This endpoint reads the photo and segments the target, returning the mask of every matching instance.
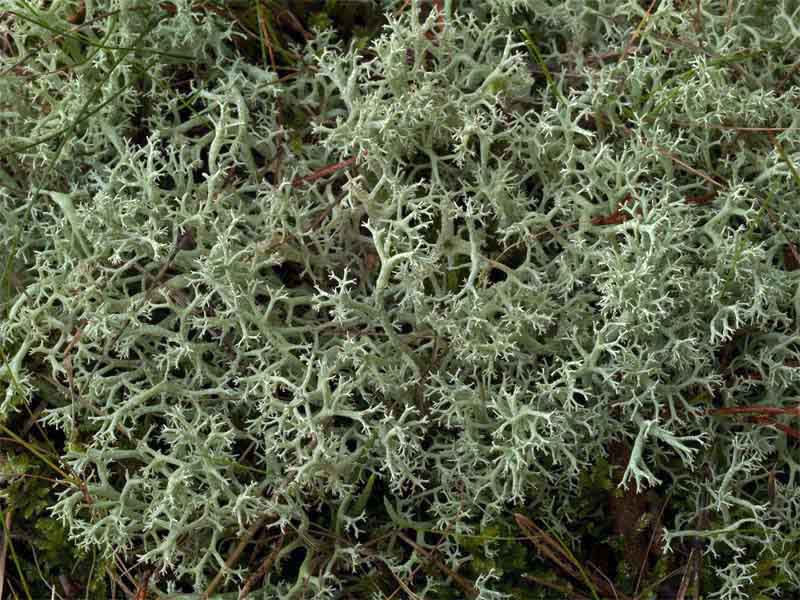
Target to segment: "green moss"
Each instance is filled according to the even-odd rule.
[[[321,30],[333,28],[334,22],[327,13],[323,12],[319,12],[309,17],[309,24],[312,28]]]
[[[456,537],[459,547],[472,559],[463,567],[463,575],[473,581],[491,571],[501,578],[494,587],[517,598],[536,597],[540,596],[525,596],[526,588],[520,586],[520,576],[526,573],[538,573],[544,576],[552,573],[549,566],[543,564],[530,544],[524,542],[516,522],[499,520],[481,529],[476,535]]]
[[[16,560],[9,564],[7,572],[11,585],[17,590],[29,589],[32,598],[51,598],[51,586],[62,592],[61,581],[64,578],[80,590],[81,598],[92,600],[107,600],[110,596],[106,580],[106,567],[98,557],[81,551],[69,540],[67,531],[60,522],[51,517],[49,509],[56,502],[58,492],[63,489],[63,482],[57,482],[51,469],[35,456],[18,447],[2,447],[5,460],[2,464],[2,475],[7,481],[2,491],[3,519],[10,513],[9,519]],[[9,425],[12,429],[22,429],[16,419],[12,419]],[[46,442],[31,442],[42,448],[53,440]]]
[[[510,83],[508,79],[504,77],[501,77],[494,79],[488,84],[487,88],[491,95],[495,95],[499,93],[504,93],[509,89]]]
[[[782,587],[791,583],[789,579],[781,569],[779,563],[774,559],[762,559],[756,563],[756,574],[750,587],[751,593],[755,594],[761,590],[773,587]],[[795,562],[800,559],[800,552],[794,551],[786,558],[790,562]]]

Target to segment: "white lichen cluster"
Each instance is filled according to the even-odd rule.
[[[610,439],[623,440],[633,451],[622,481],[638,490],[655,487],[681,499],[663,532],[666,547],[700,538],[720,584],[713,598],[745,598],[759,561],[769,561],[783,591],[800,587],[800,441],[791,436],[799,421],[782,414],[758,421],[707,412],[722,407],[797,407],[800,394],[800,276],[792,250],[800,241],[800,150],[799,7],[793,0],[689,3],[620,1],[462,0],[420,16],[420,2],[386,2],[387,25],[365,49],[344,46],[333,31],[317,31],[297,52],[297,71],[288,76],[238,54],[233,21],[187,0],[159,3],[85,1],[82,26],[68,23],[76,2],[32,3],[8,0],[0,49],[0,232],[5,273],[0,327],[2,414],[44,400],[44,423],[63,429],[69,445],[62,462],[87,485],[66,489],[53,509],[80,545],[124,554],[171,575],[163,590],[203,590],[226,562],[231,546],[259,517],[288,534],[282,557],[305,548],[303,566],[287,580],[277,569],[259,586],[260,598],[337,597],[350,581],[383,565],[400,578],[410,576],[422,559],[397,542],[364,546],[369,535],[416,527],[419,545],[440,539],[428,530],[469,533],[523,504],[568,541],[579,476],[605,454]],[[452,565],[462,560],[453,537],[437,547]],[[486,575],[479,583],[481,598],[495,597]],[[778,472],[776,498],[768,494],[769,471]],[[234,568],[227,583],[232,590],[247,574]],[[417,593],[442,587],[432,574]]]

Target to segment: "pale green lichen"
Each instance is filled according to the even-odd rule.
[[[614,438],[632,447],[622,480],[639,490],[663,484],[675,490],[663,542],[677,552],[695,538],[705,543],[715,598],[726,600],[800,587],[793,537],[800,523],[800,454],[786,415],[758,424],[703,412],[714,406],[794,407],[798,383],[798,276],[784,250],[800,229],[793,164],[797,162],[797,7],[790,1],[704,4],[698,13],[665,1],[649,13],[639,2],[514,0],[443,2],[444,16],[385,1],[386,25],[369,44],[343,45],[332,31],[316,31],[284,71],[246,61],[235,50],[236,22],[187,0],[142,7],[120,0],[102,5],[86,0],[84,26],[71,31],[66,19],[78,5],[10,3],[14,18],[0,67],[13,75],[0,80],[0,244],[12,250],[16,286],[4,285],[0,376],[6,417],[46,388],[56,391],[41,422],[62,429],[70,445],[61,459],[87,486],[65,488],[52,509],[80,548],[123,553],[170,576],[150,583],[167,593],[200,593],[221,570],[236,540],[263,515],[290,539],[258,593],[264,598],[335,597],[365,576],[410,582],[421,597],[450,586],[440,570],[412,577],[424,559],[390,534],[393,526],[416,530],[415,542],[455,567],[466,563],[467,535],[487,536],[516,503],[537,514],[578,553],[582,540],[569,523],[585,513],[588,500],[613,494],[608,476],[597,470]],[[473,573],[482,599],[513,589],[507,565],[492,556],[488,536]],[[774,127],[782,153],[766,137],[747,143],[740,128]],[[238,565],[222,579],[227,594],[242,585],[247,570]],[[779,472],[776,502],[766,484],[769,470]],[[386,542],[366,547],[366,535],[386,530]]]

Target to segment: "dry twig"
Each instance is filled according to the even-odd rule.
[[[284,542],[285,536],[281,535],[277,543],[271,552],[264,560],[257,570],[249,576],[239,594],[239,600],[244,600],[249,594],[253,586],[267,574],[283,546]]]

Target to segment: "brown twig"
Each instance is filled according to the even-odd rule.
[[[684,600],[687,591],[691,580],[693,577],[693,569],[696,549],[692,548],[690,552],[687,564],[688,565],[681,579],[678,590],[676,594],[675,600]]]
[[[652,146],[658,153],[674,162],[688,172],[702,178],[703,179],[719,189],[724,189],[728,187],[727,181],[721,183],[717,181],[710,176],[695,168],[673,155],[668,151],[655,144]]]
[[[239,541],[225,562],[225,565],[219,571],[209,584],[206,590],[201,596],[202,600],[209,600],[212,595],[223,581],[227,574],[238,560],[242,553],[255,535],[267,521],[267,516],[265,515],[255,521],[245,533]]]
[[[394,18],[398,18],[405,10],[411,4],[411,0],[404,0],[404,1],[403,5],[394,12]]]
[[[62,573],[58,575],[58,579],[63,589],[66,600],[72,600],[76,598],[80,590],[78,585],[70,580],[67,576]],[[141,600],[137,598],[136,600]]]
[[[292,186],[296,188],[301,186],[304,183],[312,183],[317,180],[332,174],[340,170],[348,167],[355,163],[358,157],[352,157],[350,158],[331,165],[326,166],[315,171],[309,175],[301,177],[296,177],[292,182]]]
[[[614,212],[609,215],[602,215],[596,216],[591,219],[591,223],[594,225],[612,225],[621,224],[629,220],[633,215],[623,211],[624,207],[631,203],[633,199],[629,193],[618,205]],[[641,214],[641,208],[636,210],[637,214]]]
[[[65,19],[73,25],[78,25],[82,24],[85,19],[86,11],[85,0],[80,0],[79,7],[75,12],[65,18]]]
[[[788,436],[798,439],[800,439],[800,430],[794,428],[774,420],[774,417],[781,416],[800,416],[800,406],[794,408],[772,407],[761,407],[748,406],[744,407],[725,407],[707,410],[704,414],[709,415],[723,416],[732,415],[744,415],[748,417],[751,422],[776,428]]]
[[[288,9],[284,9],[276,15],[279,22],[283,22],[288,27],[303,36],[305,40],[309,41],[313,39],[313,34],[306,29],[294,13]]]
[[[133,577],[128,567],[124,563],[121,557],[116,553],[113,558],[116,566],[120,569],[121,575],[125,577],[132,584],[135,589],[138,588],[138,582]],[[129,598],[134,599],[135,592],[130,590],[122,581],[118,575],[114,575],[113,578],[122,588],[127,594]]]
[[[451,569],[439,560],[430,552],[412,540],[402,532],[396,533],[400,538],[425,557],[441,571],[451,578],[457,587],[458,586],[467,597],[472,598],[477,597],[478,593],[473,584],[468,580]]]
[[[623,58],[630,54],[634,43],[639,38],[644,27],[651,15],[653,9],[658,0],[653,0],[647,9],[638,26],[637,27],[628,39],[621,53]],[[622,78],[618,86],[618,93],[621,93],[623,87],[626,79]]]
[[[172,265],[179,251],[193,249],[196,245],[194,238],[194,233],[192,229],[188,228],[178,236],[169,255],[153,280],[154,284],[146,288],[144,296],[139,308],[145,306],[150,299],[153,292],[163,283],[162,280],[167,271]],[[129,318],[118,331],[107,348],[110,352],[131,323],[133,319]],[[99,362],[90,375],[93,375],[101,363]]]
[[[587,560],[587,564],[596,571],[597,575],[603,579],[610,587],[614,595],[615,600],[620,600],[616,589],[612,582],[605,573],[602,572],[599,567],[598,567],[591,562]]]
[[[700,600],[702,581],[701,574],[703,566],[703,560],[704,554],[702,550],[702,545],[699,539],[695,537],[694,544],[694,549],[696,550],[695,559],[695,563],[693,571],[693,576],[695,583],[694,596],[694,600]],[[699,514],[698,525],[701,530],[707,529],[709,525],[709,517],[707,511],[704,510]]]
[[[431,0],[436,8],[438,13],[437,24],[439,28],[439,32],[440,36],[444,32],[446,25],[445,19],[444,4],[443,0]]]
[[[754,416],[749,419],[753,422],[763,425],[773,427],[781,431],[788,436],[796,439],[800,439],[800,430],[791,427],[782,423],[776,422],[768,417],[758,416]]]
[[[718,193],[716,189],[711,191],[705,194],[694,196],[688,196],[684,199],[687,204],[692,205],[702,205],[707,204],[713,201],[716,197]]]
[[[405,591],[412,600],[423,600],[412,591],[406,582],[396,574],[392,569],[387,566],[386,568],[390,574],[398,583],[400,587],[387,598],[387,600],[391,600],[396,593],[401,589]],[[411,574],[413,575],[422,565]]]
[[[74,375],[71,352],[80,340],[83,334],[83,330],[88,323],[88,319],[81,319],[74,334],[72,339],[65,348],[63,363],[67,376],[73,413],[72,417],[74,422],[75,416],[74,412],[75,408],[75,390]]]
[[[781,415],[800,416],[800,405],[792,408],[784,407],[751,406],[735,407],[724,407],[706,410],[706,414],[721,415],[729,415],[742,414],[768,416],[779,416]]]
[[[277,68],[273,48],[270,39],[268,28],[266,24],[266,18],[263,13],[264,9],[262,2],[258,1],[256,6],[258,19],[258,24],[261,36],[261,44],[266,47],[273,72],[277,72]]]
[[[515,519],[525,535],[532,541],[542,555],[549,559],[570,576],[580,581],[581,580],[580,571],[576,570],[569,560],[564,557],[563,552],[559,545],[555,542],[528,518],[522,515],[516,514]]]
[[[685,170],[702,178],[716,187],[720,189],[725,189],[729,187],[728,182],[718,176],[719,182],[710,176],[695,168],[681,160],[656,144],[653,144],[653,148],[661,155],[670,159]],[[759,199],[775,231],[783,232],[782,224],[773,210],[769,208],[767,202]],[[800,264],[800,255],[794,243],[790,241],[788,247],[790,253],[796,263]],[[767,130],[767,134],[781,155],[785,157],[779,142],[775,137],[773,132]],[[625,135],[632,135],[632,130],[624,126],[623,131]],[[794,171],[794,165],[787,160],[790,168]]]
[[[658,534],[658,530],[663,514],[671,496],[671,492],[670,492],[661,507],[655,521],[650,539],[641,564],[634,592],[634,597],[638,594],[647,564],[647,560],[649,556]]]
[[[136,594],[134,600],[146,600],[147,593],[149,581],[153,573],[153,569],[147,569],[144,573],[142,577],[141,582],[137,584],[137,589]]]
[[[337,198],[321,211],[306,227],[302,232],[304,235],[311,233],[321,226],[324,221],[341,202],[345,195],[340,194]],[[265,248],[259,251],[265,254],[269,254],[287,243],[292,239],[296,239],[294,235],[283,232],[280,239],[274,240],[278,236],[273,237],[273,241]]]
[[[239,600],[244,600],[249,594],[253,586],[267,574],[283,546],[284,542],[285,536],[281,535],[277,543],[271,552],[264,560],[257,570],[249,576],[239,594]]]
[[[55,42],[63,40],[63,33],[72,34],[97,22],[115,15],[123,11],[121,10],[116,10],[100,13],[88,21],[84,20],[77,24],[72,25],[69,29],[48,39],[37,40],[36,44],[33,49],[15,63],[0,72],[0,76],[4,76],[13,71],[18,74],[23,75],[17,71],[24,63],[37,56],[37,50],[47,42]],[[125,9],[126,12],[140,11],[153,9],[151,3],[146,5],[132,6]],[[60,72],[60,68],[53,72]]]
[[[696,5],[693,22],[693,26],[695,33],[699,35],[701,33],[703,25],[702,20],[702,0],[696,0]]]
[[[401,586],[397,588],[386,598],[383,600],[391,600],[402,589],[406,590],[410,597],[412,594],[406,584],[400,580],[394,572],[389,569],[393,577],[400,582]],[[441,539],[434,545],[433,552],[437,552],[438,548],[444,541],[453,527],[454,521],[450,521],[442,535]],[[395,535],[395,531],[381,536],[368,542],[361,547],[365,548],[386,537]],[[409,575],[412,579],[423,566],[421,562],[420,565]],[[463,489],[460,489],[461,494],[460,511],[463,507],[464,501],[464,496]]]
[[[110,567],[106,566],[106,573],[114,584],[118,585],[122,590],[126,597],[132,600],[135,600],[134,592],[123,583],[116,573],[112,572]],[[113,591],[111,592],[115,594],[117,592]]]

